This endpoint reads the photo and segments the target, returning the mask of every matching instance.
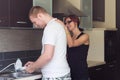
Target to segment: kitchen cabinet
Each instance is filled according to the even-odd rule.
[[[89,70],[89,74],[90,80],[107,80],[105,74],[105,64],[102,65],[91,67],[87,70]]]
[[[29,19],[28,15],[29,11],[32,6],[33,2],[32,0],[1,0],[0,3],[0,19],[1,17],[0,22],[0,27],[32,27],[32,24]]]
[[[29,11],[32,6],[33,1],[31,0],[11,0],[10,3],[11,8],[10,9],[11,12],[10,17],[11,15],[10,20],[11,26],[16,27],[32,27],[32,23],[30,21],[28,16],[29,12]]]
[[[93,21],[105,21],[105,0],[93,0]]]
[[[9,0],[0,0],[0,27],[6,26],[6,28],[9,24]]]
[[[116,54],[120,52],[117,51],[117,49],[119,46],[118,45],[119,43],[117,41],[118,36],[117,35],[117,30],[105,30],[104,35],[105,45],[104,43],[105,47],[105,54],[106,68],[106,72],[107,76],[106,74],[107,79],[105,80],[120,80],[118,73],[119,74],[118,72],[120,67],[117,65],[119,64],[118,59],[117,60],[118,54]]]
[[[110,62],[112,63],[107,63],[106,66],[106,70],[105,75],[106,73],[105,77],[106,75],[106,80],[117,80],[117,71],[116,62]]]
[[[120,0],[116,0],[116,27],[120,29],[120,9],[119,11],[120,7]]]
[[[117,79],[115,80],[120,80],[120,27],[117,31],[117,42],[116,46],[117,56],[116,55],[117,61],[116,59],[117,63],[116,65],[117,67]]]
[[[109,63],[117,60],[116,59],[117,53],[116,55],[117,52],[116,47],[117,49],[116,43],[117,45],[117,36],[116,32],[118,31],[114,30],[105,30],[104,33],[104,42],[105,50],[104,48],[105,52],[104,50],[105,56],[105,60],[108,64]]]
[[[89,72],[90,80],[117,80],[117,73],[116,62],[113,62],[105,64],[92,67],[89,68]]]

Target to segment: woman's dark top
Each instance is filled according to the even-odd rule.
[[[67,54],[68,53],[67,57],[69,65],[71,69],[71,74],[72,80],[88,80],[88,73],[87,58],[89,45],[83,45],[85,44],[75,47],[68,48]],[[77,38],[77,39],[82,35],[85,33],[81,33]]]

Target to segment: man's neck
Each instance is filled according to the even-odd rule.
[[[46,24],[53,19],[55,19],[53,17],[49,15],[45,15],[45,19],[44,19],[46,23]]]

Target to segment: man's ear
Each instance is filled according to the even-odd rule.
[[[37,18],[41,18],[41,13],[38,13],[37,16]]]

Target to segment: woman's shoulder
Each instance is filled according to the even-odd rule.
[[[79,38],[89,38],[89,35],[86,33],[82,32],[79,36]]]
[[[89,34],[84,32],[83,30],[82,35],[90,36],[89,35]]]

